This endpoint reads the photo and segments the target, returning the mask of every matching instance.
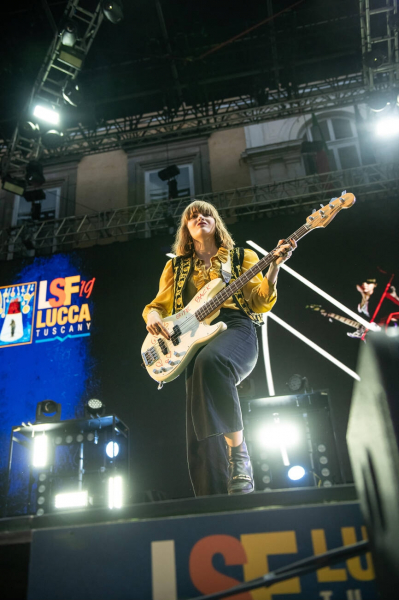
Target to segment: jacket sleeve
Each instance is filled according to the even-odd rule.
[[[276,286],[263,277],[262,272],[260,272],[246,284],[242,290],[245,298],[253,312],[258,313],[265,313],[272,309],[277,299],[277,293]],[[259,260],[258,256],[253,250],[245,249],[241,272],[244,273],[254,265]]]
[[[143,313],[143,317],[146,323],[147,322],[148,314],[154,310],[158,312],[162,318],[164,318],[171,315],[173,310],[174,280],[174,276],[172,260],[169,260],[166,264],[160,279],[159,289],[158,293],[152,302],[145,307]]]

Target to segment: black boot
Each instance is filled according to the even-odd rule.
[[[229,471],[229,477],[227,485],[228,490],[228,494],[243,493],[249,493],[254,491],[253,471],[245,440],[238,446],[236,447],[227,446],[228,451]]]

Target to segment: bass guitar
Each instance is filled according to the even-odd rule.
[[[170,335],[170,339],[148,333],[141,348],[143,364],[151,378],[159,383],[158,390],[165,383],[172,381],[182,373],[199,348],[205,345],[227,328],[226,324],[221,322],[211,325],[212,320],[219,314],[218,310],[223,304],[230,297],[261,271],[267,268],[276,258],[272,251],[261,259],[252,267],[227,286],[222,279],[215,279],[203,286],[186,307],[179,312],[162,320]],[[341,209],[350,208],[355,202],[355,196],[345,191],[337,198],[332,198],[330,202],[307,217],[306,222],[293,234],[287,238],[298,241],[315,228],[326,227]]]

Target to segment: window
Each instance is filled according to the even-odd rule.
[[[46,196],[45,200],[40,201],[41,209],[37,220],[49,220],[58,218],[59,212],[61,189],[60,187],[53,188],[44,190]],[[17,227],[23,225],[24,222],[32,220],[32,202],[27,202],[24,197],[15,196],[14,207],[12,221],[12,226]]]
[[[169,196],[168,181],[163,181],[157,176],[160,169],[147,171],[145,173],[145,202],[150,202],[167,200]],[[177,165],[180,171],[180,174],[176,176],[177,186],[177,197],[182,197],[194,195],[193,164],[186,164],[184,165]]]
[[[321,141],[323,138],[326,143],[329,151],[328,156],[330,171],[342,170],[361,166],[360,150],[358,142],[357,134],[354,122],[350,118],[338,117],[333,117],[325,119],[317,118],[320,128],[312,125],[308,127],[305,136],[308,141]]]

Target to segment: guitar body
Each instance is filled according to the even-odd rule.
[[[167,339],[160,335],[156,336],[149,333],[146,337],[142,346],[141,352],[145,367],[150,377],[161,384],[170,382],[179,376],[185,369],[199,348],[205,345],[227,328],[226,324],[222,322],[211,325],[212,320],[218,315],[219,311],[215,312],[200,323],[193,314],[221,290],[225,287],[225,283],[220,279],[214,279],[203,287],[183,310],[162,320],[164,325],[172,335],[174,341]],[[181,333],[174,334],[176,331]]]

